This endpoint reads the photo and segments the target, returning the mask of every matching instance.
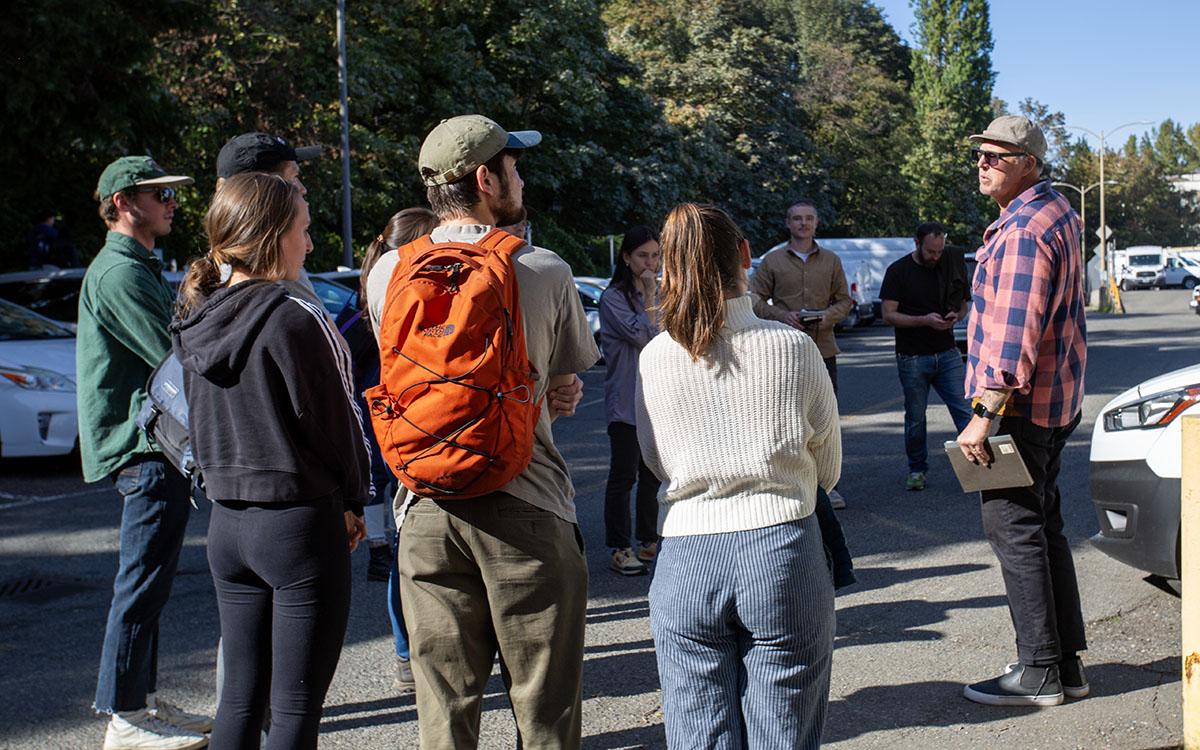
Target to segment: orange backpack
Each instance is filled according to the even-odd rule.
[[[542,404],[534,399],[534,384],[538,377],[528,358],[512,254],[525,245],[523,240],[495,228],[475,244],[458,242],[433,243],[428,234],[399,249],[400,260],[390,278],[379,329],[381,383],[365,392],[376,436],[387,465],[405,486],[421,496],[441,499],[478,497],[501,488],[527,467],[532,455],[535,427]]]

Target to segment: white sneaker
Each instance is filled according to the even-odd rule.
[[[203,735],[176,727],[151,716],[145,708],[139,711],[113,715],[108,724],[102,750],[192,750],[208,747],[208,738]]]
[[[147,698],[147,709],[150,716],[179,728],[197,733],[211,733],[214,719],[206,715],[189,713],[170,703],[150,694]]]
[[[846,502],[840,493],[836,489],[832,489],[828,491],[828,494],[832,508],[836,510],[846,509]]]
[[[627,576],[633,576],[645,574],[648,571],[646,565],[638,559],[631,548],[615,549],[610,562],[610,568],[616,573]]]

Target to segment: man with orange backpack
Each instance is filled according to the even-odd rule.
[[[442,223],[429,235],[383,256],[368,277],[368,304],[381,351],[382,383],[366,394],[383,454],[406,489],[396,500],[401,598],[409,632],[422,748],[477,747],[483,691],[498,651],[523,746],[575,748],[580,746],[582,662],[588,575],[566,462],[554,444],[550,423],[555,416],[572,414],[582,392],[577,375],[599,359],[568,265],[555,254],[495,228],[518,223],[525,215],[516,158],[542,140],[536,131],[507,132],[487,117],[468,115],[445,120],[426,137],[418,162],[431,206]]]

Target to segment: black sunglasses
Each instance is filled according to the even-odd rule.
[[[149,193],[156,194],[160,202],[164,204],[168,203],[176,198],[176,189],[172,187],[154,187],[138,189],[140,193]]]
[[[970,152],[973,163],[978,164],[981,156],[988,167],[996,167],[1001,160],[1006,157],[1015,157],[1027,155],[1027,152],[995,152],[987,151],[977,148],[972,148]]]

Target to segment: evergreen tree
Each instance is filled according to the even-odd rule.
[[[913,0],[916,29],[916,46],[912,52],[913,94],[918,139],[904,166],[921,220],[939,220],[949,227],[952,241],[975,244],[995,213],[978,193],[975,173],[967,155],[967,135],[982,131],[991,119],[993,73],[990,55],[992,44],[987,0]]]

